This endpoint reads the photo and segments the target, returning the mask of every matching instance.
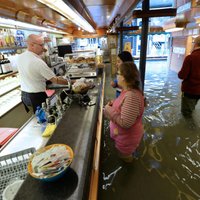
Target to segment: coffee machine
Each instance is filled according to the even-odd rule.
[[[54,47],[50,47],[47,45],[49,44],[45,45],[46,52],[45,53],[44,59],[48,66],[51,67],[55,66],[55,65],[59,64],[58,54],[56,48]]]

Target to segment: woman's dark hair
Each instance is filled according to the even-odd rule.
[[[119,69],[120,73],[125,79],[128,86],[128,87],[139,90],[141,91],[141,87],[140,76],[139,70],[138,70],[136,65],[132,62],[122,62],[124,63],[120,64]]]
[[[133,58],[130,52],[126,51],[122,51],[122,52],[118,54],[118,56],[122,61],[123,62],[133,62]]]

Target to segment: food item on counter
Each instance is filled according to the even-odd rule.
[[[73,157],[73,153],[72,149],[68,146],[64,144],[52,144],[54,145],[50,145],[38,150],[38,151],[34,153],[30,160],[28,164],[28,170],[29,174],[35,178],[48,181],[54,180],[69,167],[72,161]]]
[[[72,91],[77,94],[80,93],[78,94],[83,94],[87,93],[88,90],[93,88],[95,87],[94,82],[95,81],[84,78],[79,78],[81,79],[77,79],[76,81],[72,86]]]
[[[76,82],[72,85],[72,89],[74,93],[82,93],[87,92],[88,88],[89,89],[87,84],[86,83],[86,79],[84,78],[83,78],[76,80]]]
[[[93,57],[89,57],[85,58],[83,57],[69,58],[70,57],[66,58],[68,57],[65,58],[67,63],[72,63],[70,64],[77,63],[95,63],[95,58]]]

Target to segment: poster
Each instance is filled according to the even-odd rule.
[[[125,42],[124,47],[124,51],[127,51],[131,53],[131,42]]]

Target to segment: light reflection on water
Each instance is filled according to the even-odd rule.
[[[109,125],[107,120],[105,120],[102,155],[101,166],[99,196],[100,200],[108,199],[115,200],[121,199],[126,200],[132,199],[141,200],[200,200],[200,146],[200,106],[198,105],[194,114],[194,121],[185,121],[182,117],[180,111],[180,80],[178,80],[176,73],[167,69],[167,63],[163,61],[151,61],[147,62],[145,82],[145,95],[149,103],[144,114],[144,123],[145,133],[143,139],[139,148],[135,155],[135,161],[131,164],[126,164],[121,161],[115,153],[113,144],[109,137]]]

